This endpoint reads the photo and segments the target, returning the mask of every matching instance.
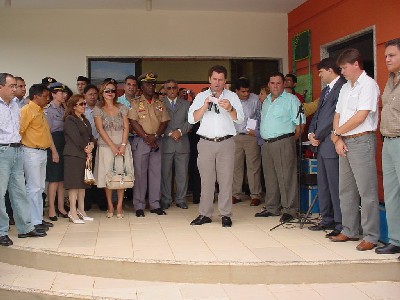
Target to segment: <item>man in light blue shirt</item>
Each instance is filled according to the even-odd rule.
[[[244,119],[244,115],[241,103],[237,95],[231,91],[225,89],[227,75],[227,71],[225,67],[216,65],[209,69],[209,76],[210,88],[207,90],[198,94],[189,109],[188,116],[189,123],[194,124],[200,121],[200,126],[197,133],[200,137],[198,145],[198,166],[201,178],[201,196],[199,208],[199,216],[191,222],[191,225],[200,225],[212,222],[214,193],[216,179],[219,184],[218,205],[223,227],[232,227],[231,215],[232,201],[233,166],[235,150],[235,144],[232,138],[236,133],[234,122],[240,124]]]
[[[133,75],[129,75],[125,78],[124,83],[124,95],[118,97],[118,103],[125,105],[129,110],[131,107],[131,102],[135,100],[135,96],[138,88],[137,83],[137,78]]]
[[[280,221],[285,222],[290,221],[295,215],[298,209],[297,167],[296,148],[295,142],[301,132],[301,128],[300,124],[305,124],[305,119],[304,114],[300,112],[301,104],[297,97],[284,91],[284,75],[279,72],[275,72],[270,75],[268,86],[271,92],[263,103],[261,117],[260,133],[265,142],[262,149],[262,158],[263,168],[266,186],[266,209],[254,216],[259,217],[263,217],[276,216],[282,214]]]

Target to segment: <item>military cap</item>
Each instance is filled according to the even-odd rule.
[[[50,84],[49,88],[50,92],[56,92],[60,91],[67,92],[68,90],[68,89],[64,84],[57,82]]]
[[[57,80],[51,77],[46,77],[42,79],[41,83],[46,85],[57,82]]]
[[[138,81],[143,82],[156,82],[156,78],[159,76],[155,73],[151,72],[146,72],[148,73],[142,74],[143,75],[139,76]]]

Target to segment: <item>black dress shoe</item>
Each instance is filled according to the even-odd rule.
[[[340,230],[335,229],[329,233],[328,232],[325,236],[326,238],[330,238],[330,237],[339,235],[341,232]]]
[[[156,208],[158,209],[153,209],[149,211],[152,213],[154,213],[158,215],[166,215],[167,213],[161,208]]]
[[[52,221],[57,221],[58,219],[58,217],[56,216],[49,216],[49,219]]]
[[[387,244],[387,245],[376,248],[375,251],[378,254],[393,254],[400,253],[400,246],[398,246],[391,244]]]
[[[49,227],[45,226],[41,224],[37,224],[39,225],[34,225],[35,229],[35,230],[40,231],[44,231],[44,232],[49,230]]]
[[[42,220],[42,225],[49,227],[54,227],[54,224],[50,222],[48,222],[44,220]]]
[[[293,216],[287,213],[283,213],[280,219],[280,222],[283,223],[288,222],[294,218]]]
[[[140,209],[141,210],[136,210],[136,217],[145,217],[144,211]]]
[[[222,216],[222,227],[231,227],[232,225],[232,221],[230,217],[226,216]]]
[[[255,217],[265,217],[276,216],[270,212],[269,213],[266,209],[260,212],[255,214]]]
[[[202,225],[206,223],[210,223],[212,222],[211,218],[201,215],[200,215],[189,224],[191,225]]]
[[[184,202],[182,203],[177,203],[176,206],[182,209],[188,209],[188,205]]]
[[[18,238],[37,237],[43,237],[47,235],[45,232],[41,232],[36,230],[33,230],[29,232],[24,234],[18,234]]]
[[[3,235],[5,236],[1,236],[0,239],[0,245],[3,246],[8,246],[13,245],[13,244],[12,240],[7,236],[9,235]]]
[[[321,231],[330,230],[334,230],[334,227],[332,226],[327,226],[319,224],[315,225],[308,227],[309,230],[314,231]]]

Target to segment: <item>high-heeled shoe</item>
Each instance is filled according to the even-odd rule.
[[[86,223],[82,220],[78,218],[77,219],[71,218],[73,217],[69,214],[68,213],[69,221],[75,224],[82,224]]]
[[[108,218],[112,218],[113,216],[113,212],[109,212],[107,209],[106,216]]]
[[[68,216],[69,218],[68,213],[62,214],[64,213],[61,213],[57,208],[56,210],[56,214],[59,218],[60,216],[64,218],[68,218]]]
[[[122,211],[121,213],[117,213],[116,217],[117,215],[117,219],[121,219],[124,218],[124,212]]]
[[[58,220],[57,216],[49,216],[49,219],[52,221],[57,221]]]
[[[89,216],[83,214],[80,210],[77,210],[77,214],[79,218],[85,221],[92,221],[95,219],[91,217],[87,217]]]

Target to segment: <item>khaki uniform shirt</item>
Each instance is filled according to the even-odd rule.
[[[400,79],[395,86],[393,83],[394,74],[392,73],[389,78],[382,95],[382,102],[383,106],[381,114],[381,118],[380,129],[382,135],[389,137],[395,137],[400,136]]]
[[[142,95],[139,99],[131,102],[132,107],[128,113],[128,118],[137,121],[142,127],[146,134],[156,134],[157,131],[161,123],[170,120],[169,116],[164,103],[162,100],[158,99],[157,100],[153,99],[151,105],[146,98]]]
[[[21,109],[20,118],[20,127],[21,143],[27,147],[34,148],[49,148],[51,145],[51,138],[49,126],[44,113],[44,110],[34,102],[31,101]]]

